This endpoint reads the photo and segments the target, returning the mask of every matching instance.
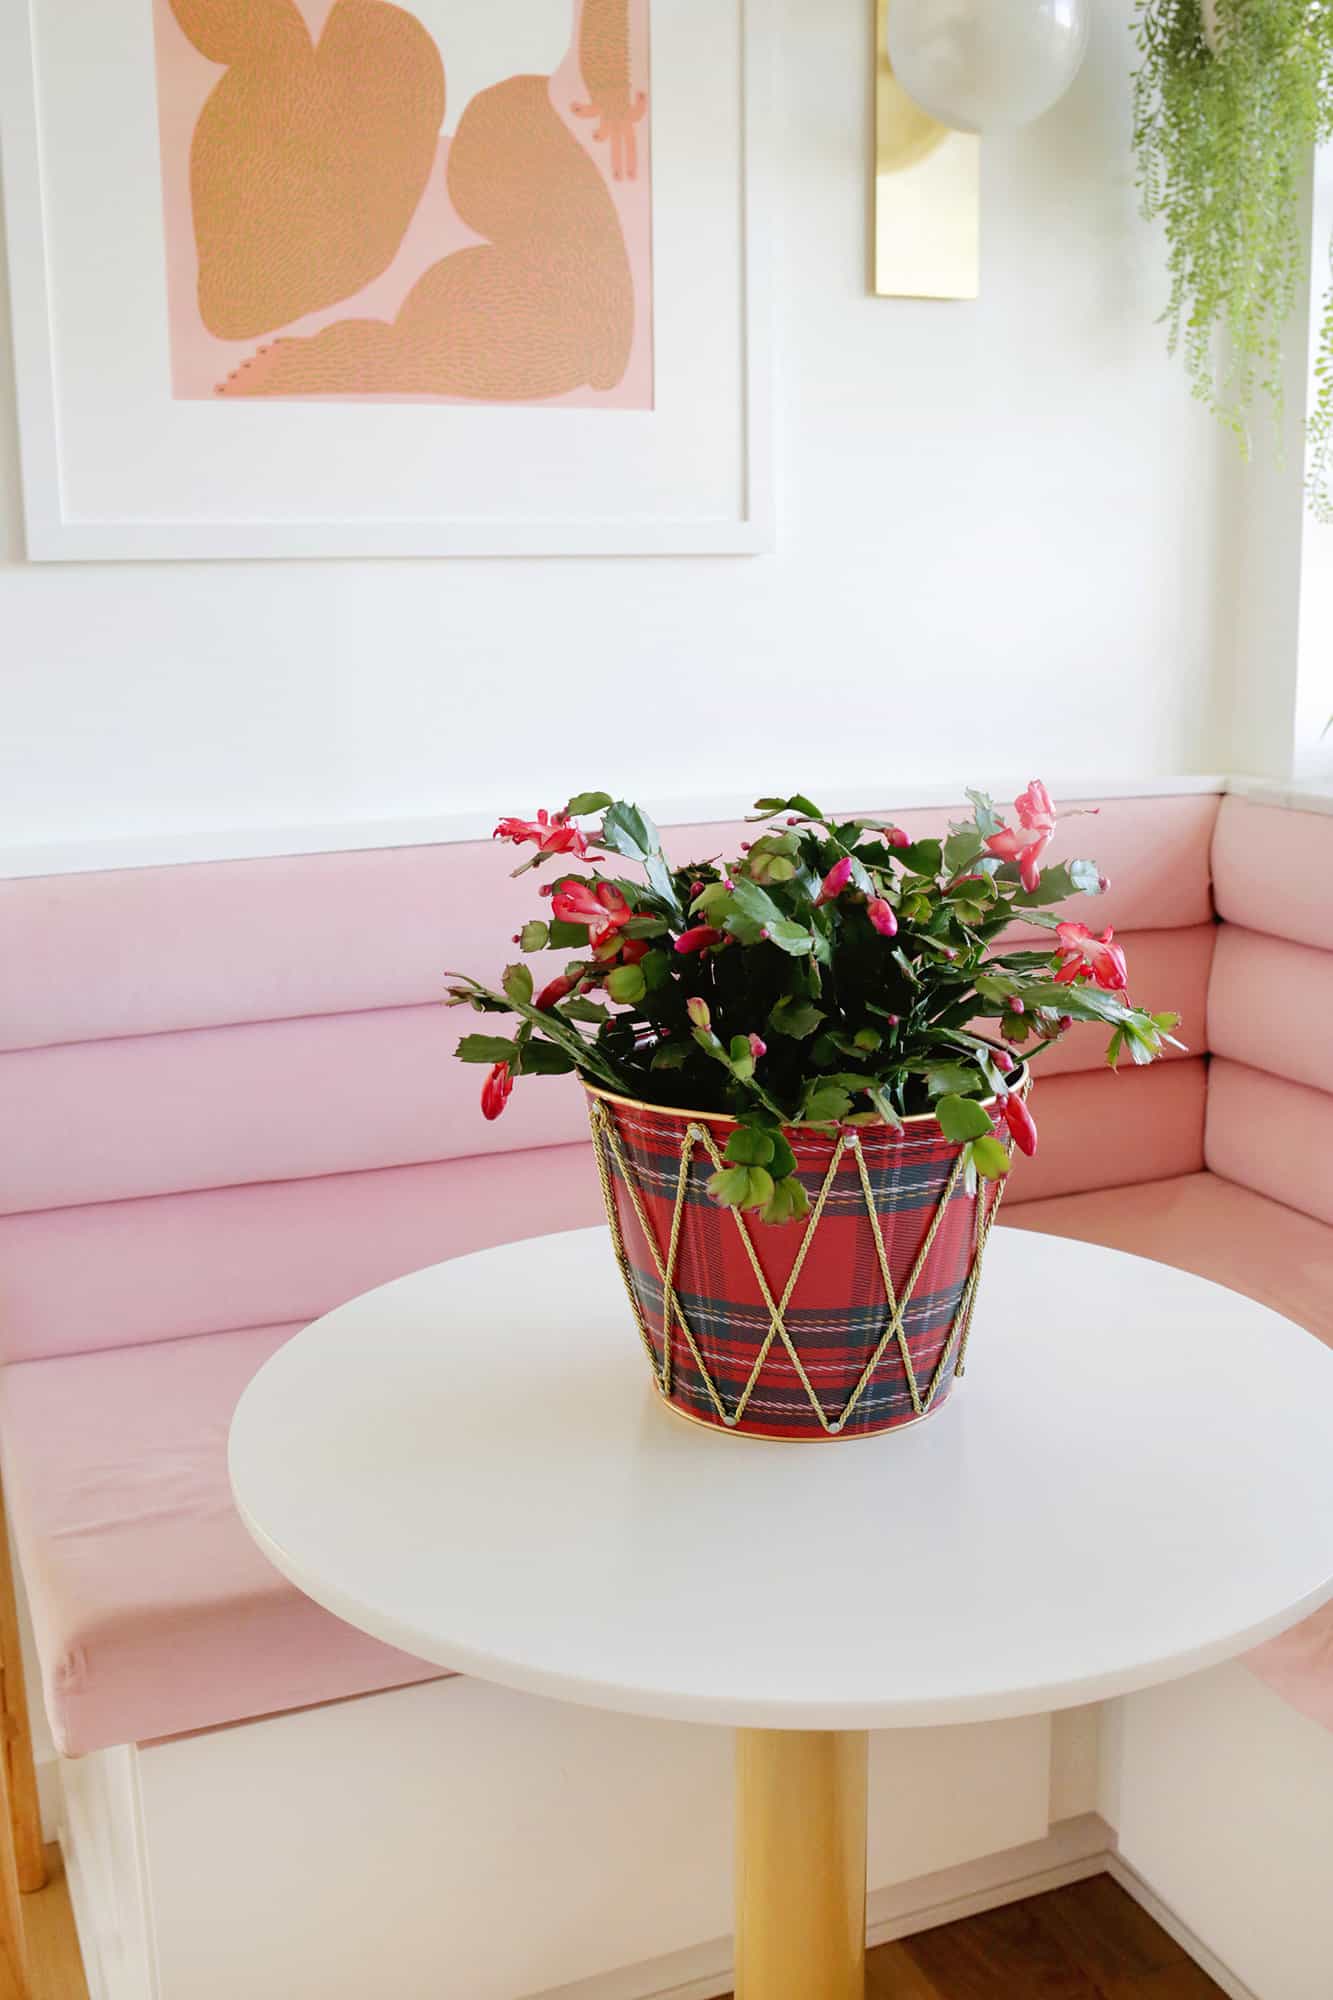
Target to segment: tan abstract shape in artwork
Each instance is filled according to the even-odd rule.
[[[444,70],[432,38],[413,16],[383,0],[337,0],[316,45],[292,0],[170,0],[179,25],[202,54],[229,67],[200,113],[191,148],[191,195],[199,262],[198,309],[210,333],[225,339],[248,339],[352,296],[388,268],[420,199],[435,159],[445,105]]]
[[[647,111],[647,93],[632,94],[628,0],[585,0],[579,30],[579,64],[588,100],[571,106],[578,117],[599,120],[594,140],[610,143],[613,178],[634,180],[637,176],[638,152],[636,128]]]
[[[278,339],[219,386],[220,393],[245,396],[448,395],[496,401],[522,401],[560,395],[585,386],[607,391],[618,385],[628,365],[634,326],[633,280],[618,215],[599,171],[555,112],[545,77],[520,75],[477,94],[463,115],[448,156],[448,191],[459,217],[488,242],[447,255],[422,275],[394,321],[339,320],[313,337]]]

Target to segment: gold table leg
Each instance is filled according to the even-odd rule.
[[[736,2000],[865,2000],[866,1851],[868,1740],[865,1732],[817,1732],[745,1729],[738,1732]]]

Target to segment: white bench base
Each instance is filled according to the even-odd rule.
[[[731,1748],[728,1732],[605,1716],[458,1678],[154,1746],[116,1750],[61,1765],[62,1837],[93,2000],[365,2000],[708,2000],[731,1987]],[[874,1944],[1111,1868],[1236,2000],[1325,2000],[1333,1945],[1333,1737],[1306,1722],[1236,1665],[1109,1706],[1098,1759],[1098,1712],[872,1737],[870,1941]]]

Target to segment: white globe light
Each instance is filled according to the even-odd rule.
[[[1085,53],[1089,23],[1088,0],[889,0],[887,54],[902,90],[940,122],[966,132],[1009,130],[1032,121],[1053,105],[1072,83]]]

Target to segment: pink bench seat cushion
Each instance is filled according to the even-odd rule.
[[[72,1755],[248,1719],[438,1677],[439,1670],[387,1647],[325,1612],[278,1575],[252,1541],[233,1507],[227,1475],[225,1439],[236,1401],[255,1372],[297,1328],[286,1324],[11,1366],[0,1375],[0,1437],[12,1525],[29,1597],[48,1713],[59,1750]]]
[[[1018,1206],[1001,1214],[1008,1226],[1091,1240],[1187,1269],[1253,1297],[1333,1345],[1333,1227],[1209,1171],[1147,1185],[1071,1195]],[[1249,1665],[1289,1703],[1325,1727],[1333,1729],[1333,1609],[1332,1605],[1247,1656]],[[1262,1409],[1256,1392],[1256,1423],[1262,1422]]]

